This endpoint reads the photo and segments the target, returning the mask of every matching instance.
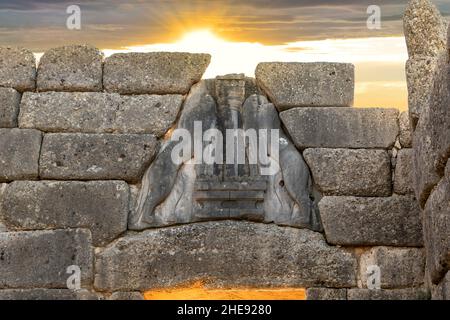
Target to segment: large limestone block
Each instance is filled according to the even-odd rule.
[[[262,287],[279,286],[296,287],[324,285],[337,288],[354,286],[356,282],[355,276],[356,260],[352,253],[328,245],[321,234],[308,230],[256,223],[231,221],[201,223],[151,230],[120,239],[105,249],[97,255],[95,285],[97,289],[112,291],[116,290],[131,291],[173,286],[197,280],[207,280],[211,287],[245,286],[254,287]]]
[[[352,64],[340,63],[327,63],[323,62],[319,63],[288,63],[275,62],[271,63],[259,63],[255,71],[257,83],[266,93],[280,112],[295,107],[352,107],[354,100],[354,67]]]
[[[127,227],[129,188],[125,182],[115,181],[97,181],[89,182],[69,181],[65,182],[49,181],[38,181],[34,182],[24,181],[18,181],[9,184],[3,196],[3,200],[0,204],[0,213],[6,225],[12,230],[54,229],[73,228],[84,228],[91,229],[94,245],[101,246],[108,243],[125,231]]]
[[[317,148],[321,147],[328,148],[389,148],[393,146],[399,132],[398,119],[398,110],[394,109],[368,108],[295,108],[280,113],[281,119],[291,137],[298,148]]]
[[[402,248],[380,247],[375,247],[362,254],[360,258],[360,276],[362,287],[367,288],[368,272],[368,267],[375,265],[380,268],[380,284],[383,289],[421,286],[424,282],[425,259],[424,250],[421,248]]]
[[[403,289],[394,289],[390,290],[384,289],[379,290],[361,289],[347,289],[347,299],[350,300],[429,300],[429,295],[425,289],[419,288],[405,288]]]
[[[391,193],[391,165],[390,158],[386,150],[371,150],[331,149],[319,148],[317,149],[305,149],[303,155],[312,173],[314,181],[322,193],[326,195],[343,195],[366,196],[389,196]]]
[[[41,132],[36,130],[6,129],[0,129],[0,182],[5,182],[15,180],[35,180],[38,176],[38,163],[42,137]]]
[[[23,48],[9,47],[0,47],[0,87],[8,87],[16,89],[20,92],[27,91],[31,91],[35,90],[36,84],[36,61],[32,52]]]
[[[433,282],[438,283],[445,274],[446,271],[450,269],[450,178],[444,178],[435,189],[427,201],[424,212],[424,239],[427,256],[427,268]]]
[[[415,174],[413,166],[413,149],[402,149],[398,151],[396,164],[394,178],[394,192],[398,194],[414,194],[414,174]]]
[[[0,268],[1,272],[0,283],[0,288],[31,288],[35,287],[48,288],[67,288],[67,280],[70,274],[66,273],[69,266],[77,265],[81,271],[81,285],[86,286],[90,284],[92,280],[93,270],[93,251],[91,247],[91,235],[88,230],[80,229],[73,229],[71,230],[37,231],[23,232],[14,232],[0,233]]]
[[[183,96],[179,95],[142,95],[122,96],[118,94],[98,93],[91,92],[83,93],[51,92],[44,93],[25,93],[22,100],[19,121],[20,128],[34,128],[47,132],[71,132],[94,133],[151,133],[159,137],[163,136],[175,121],[182,104]]]
[[[415,185],[415,192],[421,206],[424,207],[426,201],[431,191],[436,185],[444,174],[446,164],[450,154],[450,67],[447,54],[442,54],[439,58],[433,88],[431,102],[427,112],[422,114],[415,131],[413,135],[414,157]]]
[[[418,207],[414,198],[409,196],[375,197],[349,197],[327,196],[322,198],[319,203],[319,207],[327,241],[332,244],[339,245],[351,245],[349,246],[362,245],[411,246],[422,246],[422,226],[419,207]]]
[[[73,45],[50,49],[42,56],[39,62],[37,81],[37,89],[40,91],[101,91],[103,87],[102,82],[102,66],[103,54],[96,48],[86,45]]]
[[[405,37],[409,56],[421,55],[430,56],[435,56],[446,50],[447,35],[446,24],[435,5],[429,0],[410,0],[406,9],[403,20]]]
[[[21,96],[19,92],[14,89],[10,88],[0,88],[0,128],[10,128],[17,127],[17,119],[19,111],[19,107]]]
[[[199,81],[209,64],[211,57],[207,54],[201,54],[158,52],[150,53],[124,53],[114,54],[105,60],[103,81],[105,89],[110,92],[116,92],[124,94],[186,94],[194,83]]]
[[[40,162],[40,178],[45,179],[68,180],[123,180],[131,182],[138,182],[154,156],[157,148],[157,141],[153,135],[145,134],[140,135],[128,134],[46,134],[43,139]]]

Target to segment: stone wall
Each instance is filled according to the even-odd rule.
[[[409,113],[414,125],[412,145],[413,149],[413,159],[415,175],[414,180],[414,189],[422,211],[425,249],[426,253],[426,271],[427,287],[431,290],[433,299],[450,299],[450,163],[449,159],[450,153],[450,37],[448,41],[447,23],[430,1],[420,1],[416,0],[410,2],[404,18],[405,34],[408,47],[409,59],[406,67],[409,96]]]
[[[285,132],[305,161],[311,173],[323,231],[245,219],[180,221],[164,228],[153,227],[139,232],[129,226],[129,216],[134,212],[144,173],[155,160],[177,123],[181,112],[187,108],[186,96],[200,79],[209,63],[209,55],[176,53],[117,54],[105,59],[97,49],[87,46],[70,46],[50,50],[44,54],[37,69],[33,55],[25,49],[0,48],[0,268],[0,299],[139,299],[143,291],[157,288],[172,287],[201,280],[209,287],[290,287],[307,288],[308,299],[421,299],[429,297],[424,285],[424,256],[421,213],[414,196],[410,129],[408,115],[393,109],[353,108],[354,70],[352,65],[328,63],[263,63],[258,66],[255,79],[245,79],[245,90],[267,96],[277,109]],[[81,290],[67,290],[67,267],[72,265],[81,267]],[[367,289],[367,266],[378,265],[381,271],[381,290]],[[445,198],[446,193],[436,193],[436,199]],[[271,212],[275,222],[278,212]]]

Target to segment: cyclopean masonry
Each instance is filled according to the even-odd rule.
[[[37,68],[32,53],[25,49],[0,48],[0,293],[0,299],[141,299],[147,290],[178,287],[202,280],[208,288],[305,288],[310,299],[448,299],[448,204],[449,169],[445,138],[448,127],[448,82],[443,71],[447,65],[443,57],[434,77],[433,102],[416,104],[429,108],[425,113],[411,106],[411,117],[394,109],[353,108],[354,70],[353,65],[332,63],[263,63],[257,66],[255,79],[236,74],[201,80],[210,60],[209,55],[181,53],[144,53],[120,54],[105,58],[97,49],[87,46],[70,46],[50,50],[43,56]],[[265,157],[278,163],[280,169],[273,175],[260,174],[266,163],[250,163],[249,146],[245,145],[244,163],[196,162],[195,151],[181,163],[172,162],[171,152],[178,144],[173,138],[179,128],[192,133],[199,122],[203,133],[212,128],[226,136],[226,129],[254,129],[259,138],[261,130],[278,130],[279,157],[268,148]],[[432,47],[427,49],[416,31],[407,32],[408,45],[413,55],[409,64],[435,57],[443,46],[437,34],[425,37]],[[416,30],[423,10],[429,15],[437,12],[425,1],[412,1],[405,17],[408,30]],[[422,91],[426,71],[410,68],[407,74],[413,101],[428,101]],[[79,266],[81,289],[74,291],[67,287],[67,268],[72,265]],[[367,270],[374,265],[380,268],[380,290],[371,290]],[[441,32],[436,16],[436,29],[430,28],[426,32]],[[223,140],[224,154],[229,146]]]

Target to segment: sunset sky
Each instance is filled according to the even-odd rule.
[[[356,63],[356,106],[379,106],[406,109],[406,87],[404,73],[404,64],[407,58],[406,48],[402,34],[402,15],[408,0],[207,0],[128,0],[77,0],[0,0],[0,45],[11,45],[28,47],[38,54],[51,47],[77,43],[87,43],[97,46],[108,54],[120,51],[174,51],[207,52],[214,56],[205,77],[234,72],[243,72],[252,77],[256,63],[263,61],[335,61]],[[73,3],[81,7],[81,30],[70,30],[66,29],[67,7]],[[369,30],[366,25],[368,16],[366,12],[368,5],[379,5],[382,11],[381,30]],[[447,17],[450,12],[450,0],[433,0],[443,15]]]

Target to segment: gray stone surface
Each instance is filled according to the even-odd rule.
[[[394,196],[390,197],[347,197],[329,196],[323,197],[319,203],[319,207],[326,236],[328,243],[339,245],[376,245],[399,246],[422,246],[422,226],[419,207],[418,207],[414,198],[409,196]]]
[[[309,230],[246,222],[230,221],[200,223],[152,230],[122,238],[97,254],[96,265],[95,287],[101,290],[117,291],[130,291],[158,288],[171,287],[191,281],[207,279],[210,287],[248,286],[252,287],[289,286],[293,287],[326,285],[339,288],[355,286],[356,261],[353,254],[344,250],[327,245],[322,235]]]
[[[408,91],[408,106],[410,122],[412,128],[415,129],[421,113],[426,113],[429,107],[433,87],[435,71],[437,67],[437,57],[419,56],[415,56],[406,61],[406,75]]]
[[[99,296],[95,293],[93,293],[87,290],[83,289],[76,291],[71,290],[67,289],[56,289],[36,288],[34,289],[10,289],[0,290],[0,300],[66,300],[98,300]]]
[[[3,196],[3,200],[0,204],[0,214],[3,218],[5,225],[14,230],[81,228],[91,229],[94,246],[103,246],[110,242],[127,229],[129,189],[125,182],[117,181],[97,181],[89,182],[67,181],[62,182],[52,181],[38,181],[34,182],[24,181],[17,181],[9,184]]]
[[[39,62],[37,78],[37,89],[40,91],[101,91],[103,87],[102,82],[102,75],[103,69],[102,65],[103,55],[98,49],[88,45],[73,45],[50,49],[44,53]]]
[[[35,180],[38,176],[38,163],[42,137],[41,132],[36,130],[6,129],[0,129],[0,182],[5,182],[15,180]]]
[[[403,289],[394,289],[390,290],[386,289],[377,290],[361,289],[347,289],[347,299],[350,300],[427,300],[430,298],[428,294],[425,289],[417,288],[405,288]]]
[[[381,289],[395,288],[416,287],[423,285],[424,281],[425,259],[424,249],[420,248],[402,248],[380,247],[375,247],[363,253],[360,259],[360,276],[362,287],[367,289],[367,270],[368,266],[375,265],[379,266],[381,279]]]
[[[36,61],[32,52],[26,49],[14,47],[0,47],[0,87],[7,87],[14,88],[21,92],[34,90],[36,86]]]
[[[338,63],[298,63],[294,62],[290,63],[273,62],[273,63],[259,63],[255,71],[257,83],[266,93],[280,112],[295,107],[349,107],[353,106],[354,98],[354,67],[352,64]]]
[[[423,207],[431,191],[436,185],[444,174],[446,164],[447,160],[450,155],[450,108],[448,107],[450,104],[450,65],[447,63],[449,54],[445,53],[438,58],[438,67],[436,70],[431,102],[427,112],[423,113],[413,135],[413,142],[415,153],[414,159],[415,181],[415,192],[421,206]]]
[[[447,34],[446,25],[438,10],[430,0],[410,0],[405,12],[403,20],[404,26],[404,32],[409,56],[421,55],[432,56],[436,56],[441,52],[446,50]]]
[[[386,150],[372,150],[330,149],[318,148],[316,149],[305,149],[303,155],[312,173],[314,181],[320,191],[326,195],[342,195],[365,196],[389,196],[391,193],[391,167],[390,158]]]
[[[3,200],[3,196],[4,192],[5,191],[8,184],[4,184],[0,183],[0,206]],[[0,233],[2,232],[6,232],[8,231],[6,227],[3,222],[3,220],[4,220],[2,215],[0,212]]]
[[[435,189],[427,201],[424,213],[424,239],[427,256],[427,268],[433,283],[438,283],[450,268],[450,238],[449,234],[450,226],[450,179],[444,178]]]
[[[399,137],[399,141],[403,149],[404,148],[411,148],[412,146],[412,133],[409,116],[409,113],[406,111],[400,113],[399,120],[400,133]]]
[[[446,276],[442,280],[438,285],[432,287],[432,299],[435,300],[450,300],[450,272],[447,272]]]
[[[139,292],[114,292],[109,298],[109,300],[144,300],[144,299],[143,295]]]
[[[10,88],[0,88],[0,128],[10,128],[17,127],[17,119],[19,111],[19,107],[21,96],[19,92],[14,89]]]
[[[125,134],[46,134],[43,139],[40,163],[40,175],[41,179],[94,180],[125,180],[131,182],[139,181],[154,155],[157,148],[157,141],[153,135],[145,134],[141,135]]]
[[[209,64],[211,57],[207,54],[201,54],[158,52],[150,53],[118,53],[106,58],[104,66],[104,76],[103,81],[105,89],[110,92],[116,92],[124,94],[186,94],[192,85],[199,81]]]
[[[74,265],[80,266],[81,272],[81,286],[88,285],[92,282],[93,268],[93,254],[91,246],[91,235],[88,230],[78,229],[70,230],[39,231],[21,232],[14,232],[0,233],[0,268],[2,272],[0,279],[0,288],[10,289],[21,288],[67,288],[67,280],[70,274],[66,273],[68,267]]]
[[[395,170],[394,177],[394,192],[398,194],[414,194],[414,179],[413,156],[413,149],[402,149],[398,151]]]
[[[368,108],[314,108],[295,108],[280,113],[280,117],[287,130],[297,147],[303,149],[308,147],[315,148],[321,147],[330,148],[389,148],[393,146],[399,132],[398,119],[398,110],[394,109]]]
[[[307,291],[306,296],[306,300],[346,300],[347,298],[347,289],[322,288],[308,288]]]
[[[47,132],[117,133],[152,133],[159,137],[163,136],[174,123],[182,104],[183,96],[179,95],[142,95],[122,96],[118,94],[96,93],[92,92],[82,93],[49,92],[45,93],[25,93],[22,100],[19,121],[20,128],[34,128]]]

